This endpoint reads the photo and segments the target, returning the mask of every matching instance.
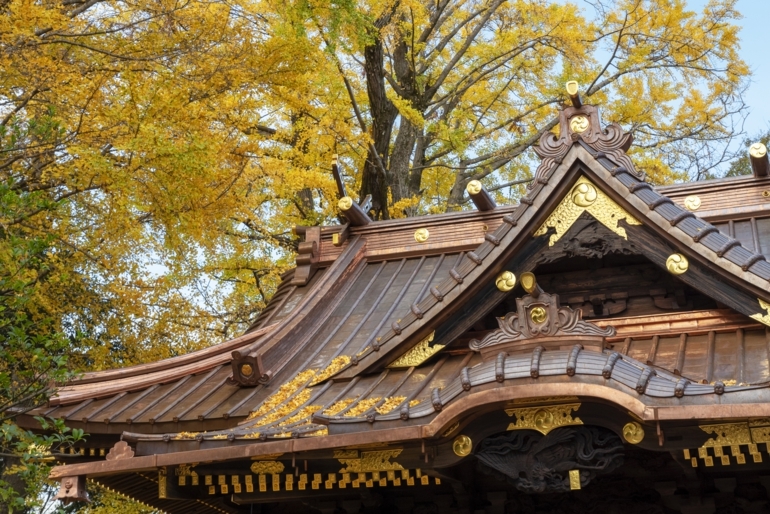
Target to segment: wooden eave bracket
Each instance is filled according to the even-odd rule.
[[[66,504],[68,504],[76,501],[91,502],[86,487],[86,475],[80,475],[78,476],[65,476],[60,479],[60,487],[55,499],[59,500]]]
[[[262,355],[259,353],[255,355],[244,355],[237,351],[232,352],[233,359],[231,364],[233,369],[232,382],[238,385],[246,387],[253,387],[257,385],[263,385],[268,383],[272,376],[271,370],[265,370],[262,361]]]
[[[297,266],[293,277],[291,281],[291,285],[298,286],[305,286],[313,276],[317,269],[320,258],[321,250],[321,227],[316,226],[314,227],[307,227],[304,229],[305,241],[299,243],[296,261]]]

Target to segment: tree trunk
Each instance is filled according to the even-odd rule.
[[[393,204],[404,198],[409,198],[415,193],[411,190],[410,183],[410,165],[412,161],[412,155],[419,131],[411,122],[402,116],[400,119],[399,127],[390,161],[391,189]]]
[[[393,126],[397,113],[394,105],[387,99],[385,89],[383,44],[378,34],[374,43],[366,47],[364,51],[367,87],[372,119],[371,135],[373,142],[369,149],[363,170],[360,196],[362,200],[367,194],[372,194],[372,205],[375,219],[389,219],[388,206],[388,179],[387,175],[388,153]],[[375,150],[379,156],[372,154]]]
[[[449,198],[448,197],[446,212],[452,212],[461,210],[464,198],[466,186],[471,180],[464,171],[458,170],[455,176],[455,182],[450,191]]]

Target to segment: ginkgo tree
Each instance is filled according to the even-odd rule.
[[[564,82],[579,80],[584,100],[601,106],[605,120],[618,122],[635,135],[634,159],[655,183],[703,176],[722,161],[742,111],[748,68],[739,58],[735,0],[711,0],[699,14],[681,0],[595,0],[587,6],[557,0],[289,0],[0,0],[0,184],[5,192],[0,204],[0,259],[11,264],[18,249],[34,245],[37,269],[25,277],[26,302],[14,312],[37,329],[40,342],[53,341],[49,357],[66,371],[104,368],[157,360],[219,342],[243,331],[262,309],[279,282],[279,273],[291,266],[296,242],[292,226],[337,222],[337,192],[329,164],[338,155],[348,190],[373,197],[373,217],[386,218],[463,208],[465,184],[479,178],[503,200],[515,201],[534,167],[529,149],[554,125],[555,110],[565,102]],[[53,392],[46,387],[33,399],[37,403]]]
[[[657,183],[700,178],[730,157],[724,150],[735,135],[744,105],[741,95],[747,84],[748,68],[739,58],[736,0],[711,0],[700,14],[688,9],[684,0],[630,0],[590,2],[591,12],[584,12],[571,3],[542,0],[396,0],[358,4],[355,9],[369,24],[363,29],[349,28],[350,37],[339,36],[334,10],[325,2],[301,1],[307,37],[326,49],[349,93],[351,117],[355,116],[360,131],[367,134],[366,159],[356,167],[362,195],[372,194],[377,217],[460,208],[467,199],[463,193],[469,180],[481,179],[493,190],[529,178],[532,167],[528,152],[544,132],[555,128],[555,110],[565,102],[564,83],[572,78],[581,82],[585,101],[601,105],[605,119],[621,123],[637,139],[634,151],[637,163]]]

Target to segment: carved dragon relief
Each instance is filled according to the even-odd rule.
[[[623,444],[619,437],[609,430],[598,427],[565,427],[553,431],[544,436],[526,431],[517,431],[501,436],[487,438],[482,442],[476,455],[482,472],[510,482],[521,492],[531,493],[563,492],[584,487],[597,475],[611,472],[623,464],[624,456]],[[571,476],[579,483],[571,484]]]
[[[535,179],[527,188],[532,189],[537,182],[547,181],[547,176],[555,164],[560,163],[573,144],[581,140],[598,152],[603,152],[615,163],[624,167],[640,180],[644,180],[644,174],[637,171],[626,153],[633,141],[632,134],[625,132],[617,123],[611,123],[602,130],[598,109],[594,106],[586,105],[579,107],[567,107],[559,112],[558,133],[546,132],[540,137],[539,144],[533,148],[537,154],[542,160],[535,173]]]
[[[614,327],[601,328],[591,323],[582,320],[582,311],[560,306],[559,296],[545,293],[536,283],[533,275],[528,274],[532,276],[529,294],[516,299],[517,311],[506,314],[502,319],[498,319],[500,329],[493,332],[480,341],[474,339],[469,344],[470,350],[479,351],[489,347],[534,339],[551,338],[558,338],[593,337],[601,339],[615,335]]]

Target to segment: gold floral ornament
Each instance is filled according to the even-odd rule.
[[[498,276],[495,284],[498,289],[503,292],[507,292],[512,290],[516,284],[516,279],[515,274],[509,271],[505,271]]]
[[[547,318],[547,314],[545,308],[538,306],[533,308],[530,312],[530,319],[537,324],[541,324],[545,322]]]
[[[606,227],[621,237],[627,239],[626,230],[618,225],[619,221],[623,220],[630,225],[642,225],[639,221],[589,181],[586,177],[581,176],[569,194],[565,196],[559,204],[534,234],[536,236],[545,235],[551,227],[556,231],[550,237],[549,246],[553,246],[570,228],[583,212],[587,212]]]
[[[423,243],[427,241],[429,237],[429,231],[425,228],[420,228],[415,231],[414,236],[415,241],[419,243]]]
[[[701,204],[701,199],[696,195],[690,195],[685,198],[684,203],[685,208],[690,211],[695,211],[700,208]]]
[[[453,443],[452,448],[455,454],[461,457],[467,456],[471,453],[472,449],[472,442],[471,438],[465,435],[459,435],[454,439]]]
[[[688,271],[689,263],[687,259],[684,255],[678,253],[674,253],[667,258],[666,263],[666,268],[671,274],[676,275],[681,275]]]
[[[584,132],[588,129],[589,125],[589,121],[587,117],[583,115],[579,115],[572,118],[569,123],[570,130],[576,133],[580,133]]]
[[[749,149],[750,155],[755,158],[759,158],[763,157],[767,154],[767,150],[765,145],[759,142],[758,142],[751,145]]]
[[[632,421],[626,424],[623,428],[622,432],[624,439],[628,442],[632,444],[638,444],[643,440],[644,436],[644,430],[642,426],[637,422]]]
[[[420,365],[426,361],[446,346],[437,344],[430,347],[430,343],[434,340],[435,331],[418,343],[400,357],[387,366],[389,368],[406,368]]]
[[[758,302],[760,306],[765,312],[756,313],[750,316],[751,318],[764,324],[770,326],[770,303],[764,301],[758,298]]]

